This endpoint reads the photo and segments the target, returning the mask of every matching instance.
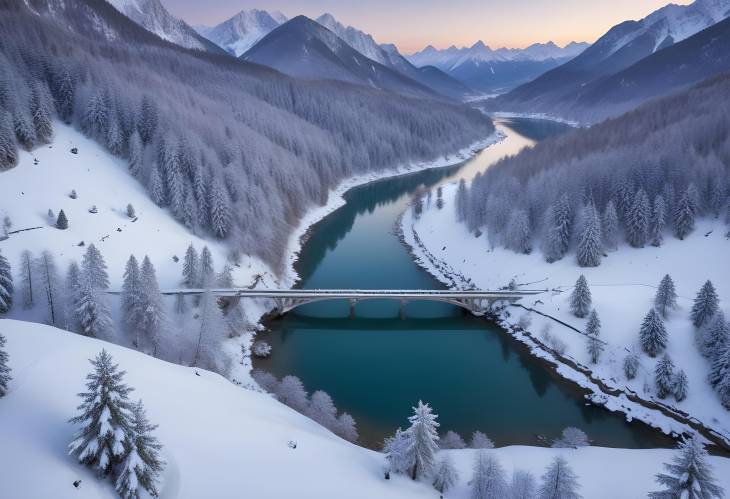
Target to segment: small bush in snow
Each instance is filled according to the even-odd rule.
[[[252,347],[252,352],[256,357],[263,358],[269,357],[271,353],[272,348],[267,342],[260,340],[255,341]]]
[[[55,221],[55,215],[52,209],[49,208],[47,214],[48,220],[52,222]]]
[[[136,214],[135,210],[132,204],[131,203],[127,205],[126,209],[126,213],[129,218],[135,218]]]
[[[525,312],[525,313],[521,315],[517,323],[517,325],[520,329],[524,330],[528,330],[532,323],[532,319],[530,314],[529,312]]]
[[[629,353],[624,359],[623,365],[624,373],[628,380],[632,380],[636,378],[640,364],[638,355],[634,353]]]
[[[252,378],[258,383],[261,388],[270,393],[276,393],[279,385],[279,380],[275,376],[268,372],[259,369],[255,369],[252,373]]]
[[[680,369],[677,373],[674,379],[674,396],[676,401],[681,402],[686,399],[688,392],[688,379],[684,371]]]
[[[76,190],[75,189],[70,192],[69,197],[72,199],[77,199],[78,197]]]
[[[584,447],[590,445],[589,440],[585,432],[575,427],[567,427],[562,432],[561,436],[552,443],[551,447],[556,448],[575,448]]]
[[[462,449],[466,448],[466,444],[462,437],[456,432],[448,430],[445,435],[440,438],[439,443],[441,449]]]
[[[98,213],[98,209],[96,205],[92,205],[92,206],[89,210],[88,209],[89,213],[95,214]]]
[[[485,434],[479,431],[475,431],[472,435],[470,443],[470,448],[475,449],[493,449],[494,445],[493,441]]]

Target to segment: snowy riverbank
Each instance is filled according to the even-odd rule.
[[[730,296],[730,268],[717,264],[725,259],[730,244],[717,222],[702,220],[693,234],[683,242],[669,237],[661,248],[634,249],[624,245],[611,254],[596,268],[579,268],[571,255],[558,262],[547,264],[538,250],[525,256],[500,248],[490,249],[483,235],[477,238],[456,221],[454,205],[455,185],[444,188],[444,208],[439,210],[433,202],[416,221],[409,212],[402,219],[403,237],[423,267],[447,285],[457,287],[473,284],[482,289],[497,289],[505,286],[513,279],[525,289],[550,289],[546,294],[521,300],[520,304],[534,311],[530,311],[517,307],[506,307],[497,318],[513,336],[527,345],[534,354],[553,363],[558,374],[595,393],[593,400],[611,410],[626,413],[628,419],[639,419],[668,433],[687,431],[691,425],[713,429],[730,443],[730,412],[723,408],[707,381],[709,363],[699,352],[695,344],[695,333],[688,317],[694,295],[708,278],[714,281],[721,299]],[[668,352],[678,369],[683,369],[689,378],[689,395],[682,403],[671,399],[659,400],[654,392],[654,368],[657,360],[642,354],[639,375],[629,382],[623,374],[623,360],[630,349],[638,352],[638,332],[643,318],[651,307],[657,284],[666,273],[671,273],[678,288],[680,308],[672,312],[666,324],[669,335]],[[573,317],[568,310],[569,296],[577,277],[585,274],[591,289],[594,305],[602,322],[601,337],[608,345],[597,365],[592,365],[586,350],[586,339],[579,331],[585,330],[586,320]],[[559,358],[546,344],[555,342],[546,337],[556,338],[567,347],[563,358]],[[687,255],[702,255],[702,258],[686,259]]]

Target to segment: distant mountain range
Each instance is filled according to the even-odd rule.
[[[197,31],[209,40],[237,57],[243,54],[268,33],[288,20],[286,16],[277,11],[270,12],[262,10],[255,9],[241,11],[229,19],[213,27],[197,26]]]
[[[223,52],[216,43],[212,43],[183,21],[171,15],[159,0],[108,0],[108,2],[120,12],[136,23],[163,39],[186,48],[194,49],[218,53]]]
[[[710,48],[715,41],[705,37],[659,56],[682,41],[730,16],[730,0],[697,0],[692,4],[684,6],[670,4],[637,21],[627,21],[613,27],[597,41],[575,58],[487,104],[490,110],[515,111],[552,114],[591,121],[615,114],[629,107],[629,102],[654,96],[675,86],[672,82],[690,83],[697,79],[688,79],[690,74],[708,76],[714,73],[715,63],[708,60],[704,48]],[[665,79],[661,84],[648,82]],[[676,78],[680,72],[684,78]]]
[[[430,45],[421,51],[406,57],[416,66],[433,65],[472,88],[484,92],[491,93],[509,90],[516,86],[529,81],[543,73],[558,66],[579,54],[590,45],[586,43],[572,42],[562,48],[551,42],[534,44],[524,49],[501,48],[494,50],[479,41],[470,47],[458,48],[453,46],[443,50],[439,50]]]

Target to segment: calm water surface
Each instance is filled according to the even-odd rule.
[[[280,377],[290,373],[300,377],[310,392],[321,388],[331,394],[338,408],[352,413],[358,424],[362,444],[375,447],[399,426],[406,426],[411,407],[420,399],[429,402],[438,414],[442,430],[454,429],[465,437],[475,430],[485,431],[498,445],[540,443],[542,437],[553,440],[565,426],[580,426],[597,445],[632,448],[671,444],[668,438],[640,423],[627,424],[622,416],[586,404],[580,392],[555,379],[544,368],[496,326],[448,304],[421,302],[408,303],[406,319],[400,319],[397,301],[378,300],[357,304],[357,318],[348,319],[349,306],[345,301],[311,304],[272,322],[264,338],[274,346],[272,358],[255,362],[255,366],[270,371]],[[498,159],[532,145],[536,141],[568,130],[564,125],[539,120],[503,119],[496,124],[508,137],[461,165],[380,181],[349,191],[346,204],[313,227],[296,267],[302,279],[299,288],[442,289],[442,285],[415,264],[393,228],[419,186],[433,189],[443,184],[471,178]]]

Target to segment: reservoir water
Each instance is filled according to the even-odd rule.
[[[627,423],[623,416],[586,403],[581,391],[555,377],[496,325],[447,304],[426,302],[409,302],[404,319],[399,318],[399,305],[396,301],[381,300],[358,303],[355,318],[348,318],[349,306],[345,301],[310,304],[269,323],[269,331],[260,336],[273,346],[272,357],[254,362],[255,367],[269,371],[280,377],[291,373],[300,377],[310,393],[321,388],[331,395],[339,409],[349,412],[357,421],[361,444],[378,448],[385,436],[406,425],[412,407],[419,399],[430,403],[439,417],[442,431],[455,430],[466,438],[476,429],[485,432],[498,446],[514,444],[540,444],[557,437],[566,425],[582,428],[595,445],[634,448],[672,445],[669,438],[641,423]],[[566,126],[552,122],[527,119],[501,119],[495,123],[507,138],[459,165],[379,181],[348,191],[346,204],[313,227],[296,264],[300,288],[443,289],[443,285],[416,265],[395,232],[395,224],[420,187],[433,190],[433,203],[437,186],[464,178],[468,180],[500,158],[567,130]]]

